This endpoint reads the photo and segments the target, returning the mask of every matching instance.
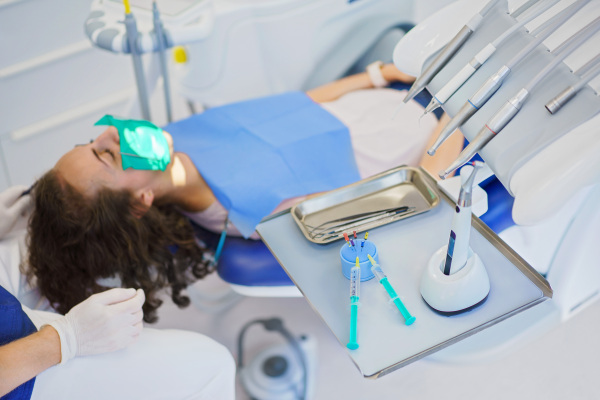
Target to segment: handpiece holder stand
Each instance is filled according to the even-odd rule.
[[[447,246],[443,246],[432,255],[422,276],[420,286],[420,294],[431,308],[440,313],[449,315],[456,314],[471,310],[481,304],[486,300],[490,290],[490,281],[485,267],[479,256],[470,249],[466,265],[458,271],[449,275],[445,275],[442,270],[446,255]]]

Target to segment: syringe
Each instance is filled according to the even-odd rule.
[[[350,300],[351,308],[350,331],[350,337],[347,346],[349,349],[354,350],[358,348],[359,346],[357,342],[357,318],[359,302],[360,280],[360,268],[359,257],[356,257],[356,265],[351,268],[350,275]]]
[[[399,310],[405,320],[405,325],[410,325],[414,322],[416,318],[410,314],[391,285],[387,277],[380,266],[369,254],[368,257],[372,265],[371,270],[378,280],[383,286],[393,302]]]

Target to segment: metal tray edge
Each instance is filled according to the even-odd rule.
[[[330,193],[349,189],[350,188],[359,186],[367,182],[379,179],[384,176],[393,174],[398,171],[407,169],[415,171],[423,177],[423,182],[430,190],[430,194],[436,195],[432,200],[430,207],[419,212],[397,218],[393,218],[389,221],[383,224],[373,225],[373,228],[414,216],[427,212],[439,205],[440,199],[440,192],[435,183],[430,181],[431,175],[421,167],[414,167],[405,165],[401,165],[364,179],[328,192],[305,200],[291,207],[289,211],[296,224],[303,234],[306,239],[315,244],[327,244],[342,239],[341,237],[326,241],[317,240],[310,237],[303,224],[296,215],[295,210],[306,201],[310,201],[321,196],[325,196]]]

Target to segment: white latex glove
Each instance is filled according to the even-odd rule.
[[[143,315],[142,308],[145,298],[143,290],[116,288],[95,294],[71,309],[65,316],[54,321],[49,324],[56,329],[60,337],[61,349],[61,364],[65,364],[70,359],[76,356],[84,356],[112,352],[123,348],[133,343],[139,335],[143,327],[142,322]]]
[[[31,204],[31,196],[27,195],[20,197],[22,193],[28,189],[26,186],[13,186],[0,193],[0,239],[4,237],[14,226],[17,221],[28,208]]]

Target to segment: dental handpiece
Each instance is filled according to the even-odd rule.
[[[350,305],[351,309],[350,328],[350,334],[349,341],[347,345],[347,348],[354,350],[359,347],[357,340],[357,322],[360,293],[360,286],[361,274],[360,270],[359,257],[357,257],[355,266],[351,268],[350,275]]]
[[[566,104],[586,85],[593,79],[600,74],[600,62],[584,74],[582,74],[578,82],[573,85],[568,87],[562,91],[545,105],[545,109],[552,114],[555,114],[557,112]]]
[[[150,114],[149,103],[143,66],[137,43],[138,39],[138,33],[136,21],[130,9],[129,0],[124,0],[125,10],[125,18],[124,22],[126,30],[127,40],[133,63],[141,110],[142,118],[149,121],[151,119]]]
[[[574,3],[552,18],[552,23],[548,25],[544,31],[525,47],[506,64],[504,65],[481,86],[461,108],[457,113],[446,125],[441,131],[432,146],[427,152],[430,155],[434,155],[436,151],[454,132],[474,115],[478,109],[484,105],[500,87],[515,65],[521,61],[536,48],[559,27],[591,0],[579,0]]]
[[[391,300],[396,306],[405,320],[405,325],[411,325],[417,319],[411,315],[403,303],[390,283],[387,277],[381,268],[371,256],[372,255],[367,255],[371,263],[371,270],[377,279],[382,285],[390,297]]]
[[[566,40],[560,45],[560,49],[554,59],[545,67],[523,88],[513,97],[504,104],[481,129],[476,136],[451,165],[439,174],[443,179],[462,165],[467,162],[504,128],[514,117],[520,110],[534,88],[568,56],[585,42],[591,38],[600,28],[600,16]]]
[[[470,238],[471,224],[472,193],[475,177],[477,172],[483,165],[481,161],[476,161],[471,164],[473,168],[468,176],[463,169],[461,175],[461,187],[454,215],[452,221],[449,240],[443,273],[447,276],[457,272],[463,268],[467,263]]]
[[[156,35],[160,66],[163,79],[163,85],[167,118],[168,123],[173,121],[171,108],[170,85],[165,53],[166,51],[166,45],[163,27],[156,1],[153,1],[153,20],[154,30]]]
[[[482,10],[470,19],[436,57],[428,67],[421,74],[415,81],[409,90],[403,101],[405,103],[414,98],[433,78],[446,64],[463,45],[480,24],[484,16],[494,7],[498,0],[490,0],[482,9]]]
[[[520,21],[512,26],[492,42],[487,45],[480,51],[432,97],[432,99],[425,109],[425,114],[434,111],[442,105],[471,77],[495,52],[498,47],[507,39],[525,25],[543,13],[556,4],[560,0],[549,0],[541,3],[528,12],[526,16]]]

